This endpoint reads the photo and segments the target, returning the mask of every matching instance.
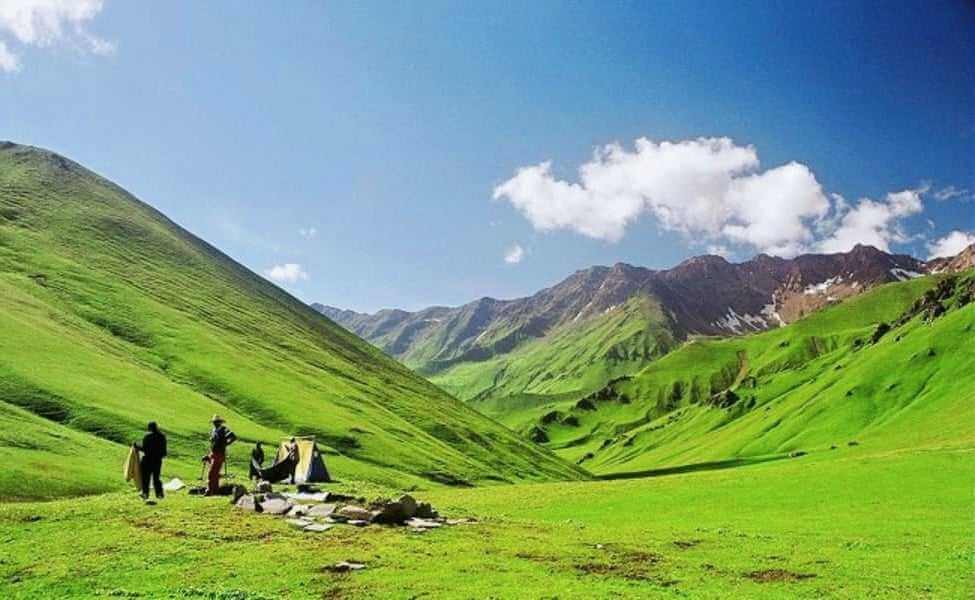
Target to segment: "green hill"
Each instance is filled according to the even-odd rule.
[[[975,360],[970,349],[975,320],[975,273],[933,277],[882,286],[819,312],[786,327],[744,337],[693,340],[632,376],[620,378],[601,390],[585,397],[537,398],[490,407],[490,412],[508,411],[503,421],[536,439],[543,439],[559,454],[603,475],[727,465],[801,452],[825,451],[854,442],[893,448],[971,444],[975,439],[968,426],[975,414]]]
[[[431,381],[482,410],[490,403],[512,396],[570,394],[578,396],[600,388],[613,378],[636,372],[645,364],[667,352],[677,344],[658,303],[648,296],[635,296],[606,314],[567,325],[545,337],[528,340],[508,353],[497,355],[480,362],[462,362],[429,376]]]
[[[273,442],[288,434],[314,434],[327,447],[329,464],[338,478],[359,478],[403,485],[437,482],[582,478],[583,472],[482,416],[178,226],[119,187],[64,158],[44,150],[7,143],[0,147],[0,460],[12,467],[0,473],[0,498],[45,497],[118,488],[125,445],[140,435],[147,420],[157,420],[170,437],[173,457],[169,474],[196,475],[210,415],[220,412],[245,442],[261,439]],[[244,463],[245,449],[231,455],[238,467]]]

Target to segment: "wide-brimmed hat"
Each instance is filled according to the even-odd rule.
[[[223,418],[216,414],[214,414],[211,420],[212,423],[221,423],[225,422]]]

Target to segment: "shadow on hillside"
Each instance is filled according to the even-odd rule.
[[[596,475],[597,480],[608,480],[644,478],[704,471],[726,469],[747,466],[789,458],[788,454],[749,458],[741,458],[698,463],[640,471]]]

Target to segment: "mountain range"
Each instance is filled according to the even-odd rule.
[[[510,300],[483,298],[459,307],[435,306],[414,312],[392,309],[367,314],[316,304],[312,307],[463,399],[480,401],[524,394],[579,394],[597,389],[614,378],[634,373],[693,337],[739,335],[779,327],[876,286],[943,271],[959,271],[975,265],[975,251],[971,246],[956,257],[925,262],[906,255],[891,254],[860,244],[847,253],[802,255],[789,259],[760,255],[746,262],[732,263],[714,254],[691,258],[670,269],[656,270],[619,263],[611,267],[598,266],[580,270],[559,283],[528,297]]]

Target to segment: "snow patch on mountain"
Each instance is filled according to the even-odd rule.
[[[832,277],[818,284],[811,285],[806,287],[803,293],[807,295],[816,295],[826,293],[831,286],[840,283],[844,280],[842,276],[838,275],[839,276]]]
[[[903,281],[923,276],[923,274],[915,271],[898,268],[894,268],[889,271],[898,281]]]
[[[758,316],[747,314],[741,315],[736,312],[734,308],[729,306],[726,315],[712,323],[715,327],[722,328],[733,332],[740,335],[745,328],[755,331],[767,329],[769,325],[765,318]]]

